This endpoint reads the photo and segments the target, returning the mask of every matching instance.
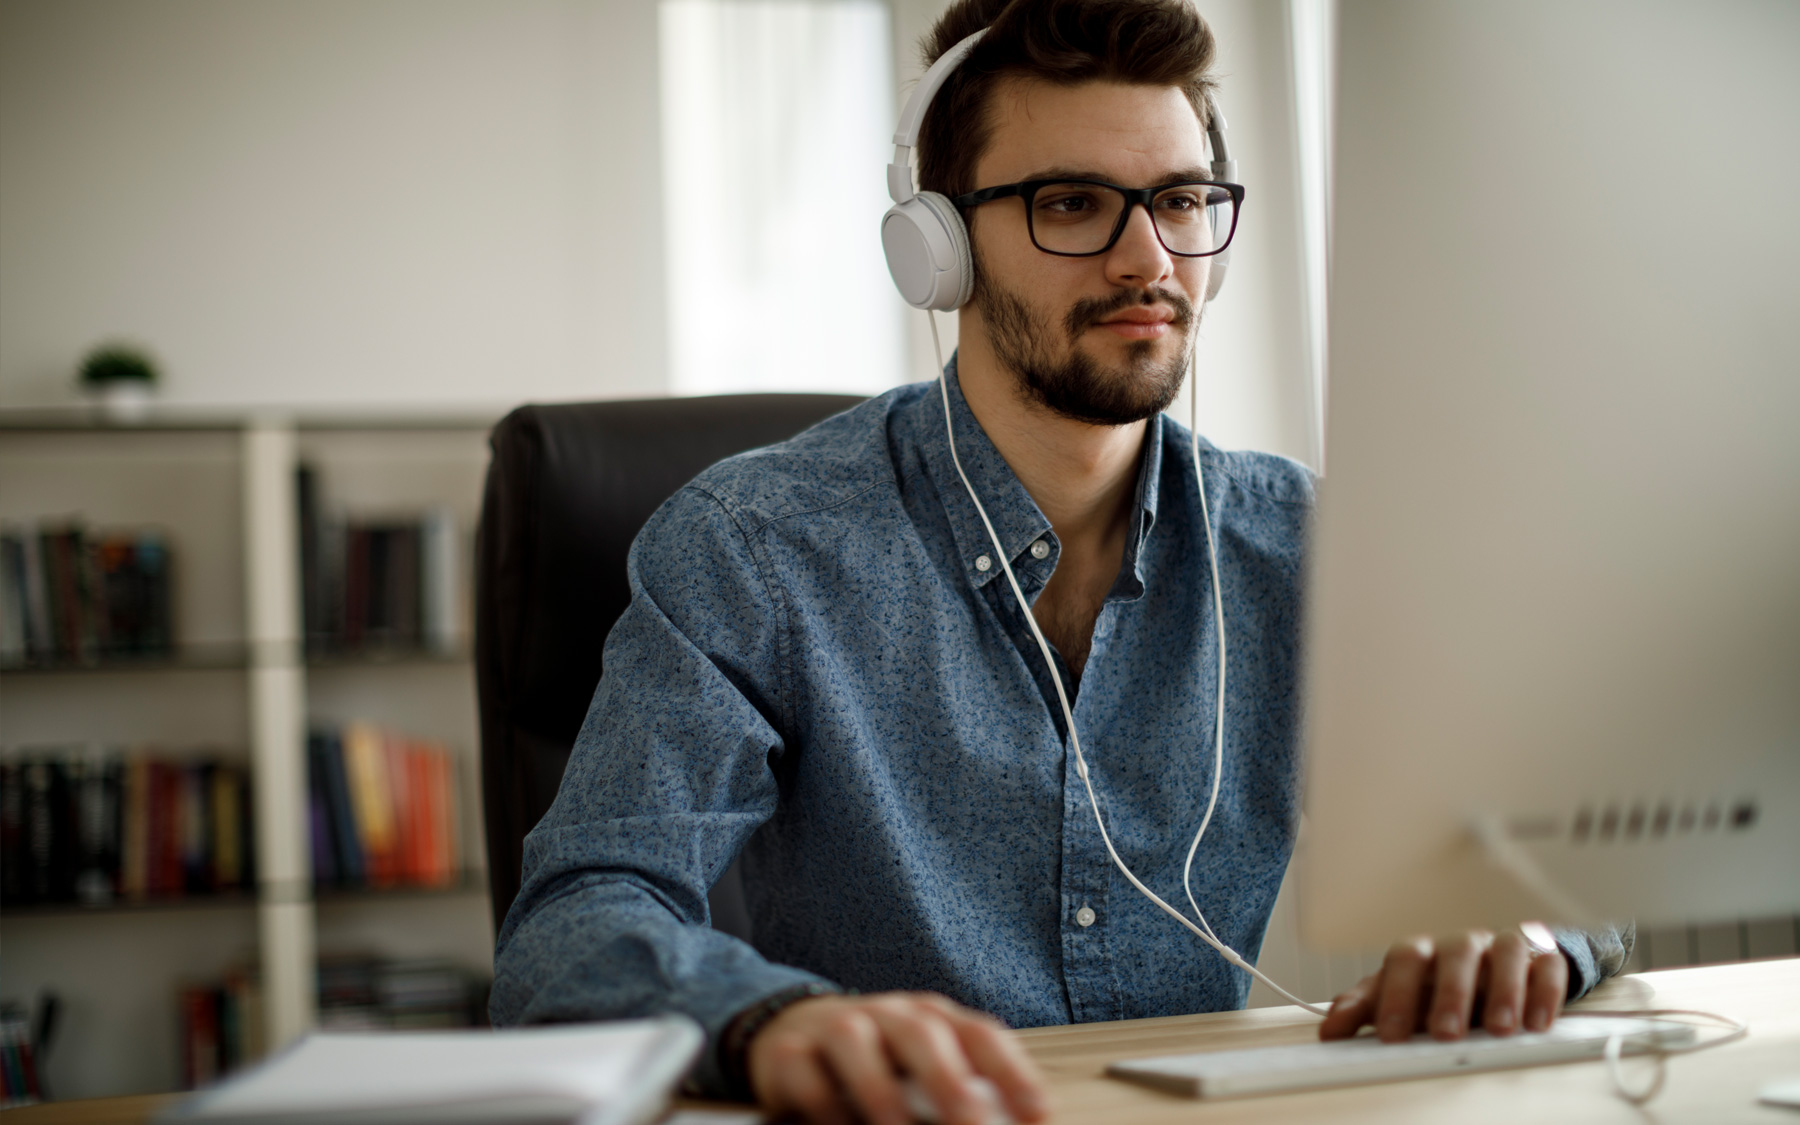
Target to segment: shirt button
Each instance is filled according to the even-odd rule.
[[[1035,558],[1041,560],[1047,557],[1050,552],[1050,546],[1047,540],[1040,539],[1032,543],[1030,550],[1031,555]]]
[[[990,570],[993,564],[989,556],[985,555],[980,555],[975,561],[975,565],[977,570],[984,573]]]
[[[1076,911],[1075,919],[1078,925],[1084,928],[1089,927],[1096,921],[1096,913],[1089,907],[1084,905]]]

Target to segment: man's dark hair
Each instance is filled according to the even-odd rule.
[[[927,66],[964,38],[985,27],[991,29],[938,92],[923,121],[918,146],[920,188],[954,197],[976,189],[974,167],[991,139],[993,92],[1006,80],[1031,77],[1064,86],[1096,80],[1180,88],[1185,93],[1203,125],[1207,122],[1204,97],[1214,84],[1208,72],[1214,58],[1213,34],[1188,0],[956,0],[920,44]]]

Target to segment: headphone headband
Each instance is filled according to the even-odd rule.
[[[960,41],[942,54],[923,76],[910,97],[900,117],[893,140],[896,146],[894,158],[887,170],[889,196],[896,204],[905,203],[915,196],[910,167],[910,152],[917,142],[924,116],[937,92],[989,29],[983,28]]]

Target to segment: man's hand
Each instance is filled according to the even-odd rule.
[[[1482,1002],[1481,1025],[1493,1035],[1507,1036],[1522,1027],[1535,1032],[1547,1029],[1563,1007],[1569,976],[1569,964],[1542,923],[1527,923],[1519,929],[1497,935],[1488,931],[1474,931],[1440,938],[1418,937],[1397,943],[1388,950],[1382,969],[1335,999],[1319,1033],[1324,1040],[1352,1037],[1363,1024],[1373,1024],[1383,1042],[1403,1041],[1422,1028],[1439,1040],[1460,1039],[1471,1028],[1477,1002]]]
[[[987,1125],[993,1108],[968,1079],[977,1074],[996,1086],[1010,1115],[1019,1123],[1044,1121],[1048,1108],[1039,1071],[1013,1036],[999,1021],[932,993],[886,993],[866,996],[820,996],[792,1003],[756,1034],[747,1047],[747,1073],[759,1105],[773,1117],[789,1113],[816,1125],[869,1121],[875,1125],[905,1125],[912,1120],[901,1083],[909,1077],[936,1106],[943,1125]]]

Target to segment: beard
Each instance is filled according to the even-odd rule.
[[[1054,345],[1052,324],[1016,294],[993,284],[978,258],[971,302],[981,313],[998,361],[1013,374],[1024,396],[1058,415],[1087,424],[1113,426],[1131,424],[1154,416],[1172,405],[1188,368],[1187,355],[1199,317],[1195,307],[1185,296],[1170,289],[1122,290],[1106,298],[1084,298],[1071,305],[1061,324],[1068,347],[1060,352]],[[1174,358],[1157,361],[1155,340],[1131,341],[1123,369],[1104,367],[1077,344],[1082,332],[1122,309],[1138,304],[1151,305],[1161,300],[1174,309],[1173,327],[1185,334],[1185,345]]]

